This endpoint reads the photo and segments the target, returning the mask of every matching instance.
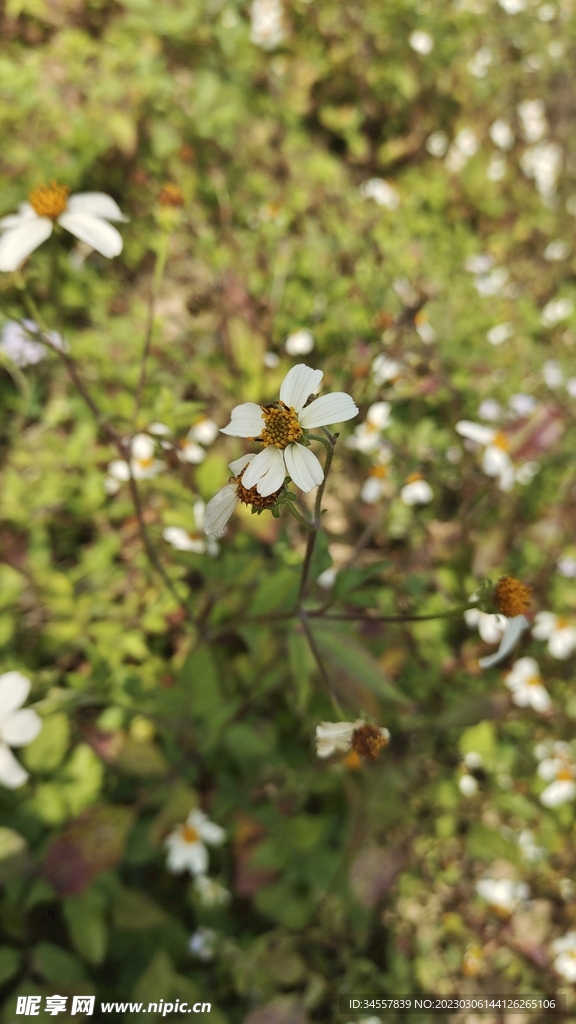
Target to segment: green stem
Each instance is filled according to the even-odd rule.
[[[311,438],[320,441],[326,449],[326,457],[324,467],[324,477],[318,488],[315,502],[313,519],[309,529],[309,533],[302,570],[298,598],[298,608],[300,609],[305,598],[311,564],[318,532],[320,527],[321,507],[322,499],[336,444],[336,436],[329,435],[329,442],[325,437],[309,434]]]
[[[309,532],[313,528],[313,524],[308,520],[305,517],[299,510],[296,506],[296,503],[288,501],[286,505],[291,514],[293,515],[300,524],[302,526]]]
[[[345,716],[340,704],[333,690],[331,682],[312,631],[307,620],[307,615],[302,610],[300,613],[300,620],[311,652],[316,662],[320,674],[327,689],[340,720],[345,721]]]
[[[162,282],[168,254],[169,232],[163,232],[160,236],[156,250],[156,258],[152,283],[149,299],[147,323],[143,348],[141,358],[141,365],[140,374],[135,396],[135,404],[133,420],[136,425],[143,397],[146,382],[147,366],[155,325],[155,308],[158,295]]]

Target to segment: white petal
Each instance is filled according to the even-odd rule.
[[[576,783],[574,780],[562,779],[557,779],[548,786],[540,795],[540,802],[546,807],[550,808],[558,806],[572,799],[576,796]]]
[[[431,487],[427,481],[423,480],[417,480],[409,483],[401,489],[400,496],[403,503],[407,505],[425,504],[431,501],[433,497],[433,492]]]
[[[89,245],[103,256],[111,258],[120,254],[123,247],[123,239],[118,230],[104,220],[87,213],[66,211],[58,218],[58,223],[77,238]]]
[[[282,452],[272,445],[259,452],[247,468],[242,479],[243,486],[249,489],[256,484],[259,495],[267,496],[278,490],[283,484],[287,472]]]
[[[255,403],[249,402],[235,407],[231,413],[231,420],[227,427],[221,429],[221,432],[227,435],[251,438],[259,437],[264,426],[264,420],[261,407]]]
[[[507,620],[504,616],[497,614],[491,614],[479,611],[478,630],[481,637],[486,643],[495,643],[499,641],[506,628]]]
[[[39,715],[31,708],[18,710],[11,714],[3,721],[0,732],[3,741],[13,748],[26,745],[34,740],[42,729],[42,721]]]
[[[31,685],[29,680],[21,673],[17,671],[11,671],[0,675],[0,723],[3,723],[14,711],[22,706],[26,700],[30,691]]]
[[[547,690],[542,686],[534,685],[530,687],[530,692],[529,696],[531,705],[533,709],[541,713],[547,712],[552,704]]]
[[[202,842],[188,844],[187,857],[187,866],[190,872],[195,875],[205,874],[208,868],[209,862],[208,852],[205,846]]]
[[[68,210],[73,213],[83,213],[91,215],[92,217],[103,218],[107,220],[127,222],[130,219],[123,214],[117,204],[109,195],[99,192],[86,192],[74,194],[68,198]]]
[[[197,830],[203,840],[212,845],[220,845],[226,840],[226,832],[222,827],[211,821],[205,813],[199,809],[195,809],[188,816],[187,823]]]
[[[551,634],[556,628],[557,616],[551,612],[543,611],[537,613],[534,620],[534,625],[532,631],[532,636],[537,639],[541,640],[545,640],[549,638]]]
[[[28,778],[28,774],[16,759],[8,747],[0,742],[0,783],[6,787],[12,789],[18,788],[24,784]]]
[[[140,433],[134,436],[131,443],[131,452],[134,457],[139,460],[145,461],[151,458],[154,452],[154,442],[150,436],[146,434]]]
[[[229,464],[229,468],[235,476],[236,478],[246,466],[256,457],[255,454],[246,454],[233,461]]]
[[[351,397],[344,393],[331,393],[316,399],[299,414],[299,421],[302,427],[306,429],[344,422],[356,416],[359,410]]]
[[[6,231],[0,239],[0,271],[8,272],[16,270],[23,260],[51,235],[53,228],[52,221],[47,218],[37,218],[28,220],[20,226]]]
[[[206,507],[204,521],[204,530],[206,534],[216,537],[222,537],[225,533],[228,522],[236,507],[238,500],[236,485],[232,483],[224,486],[208,503]]]
[[[518,640],[524,631],[529,627],[529,623],[524,615],[519,615],[510,619],[505,632],[502,638],[498,651],[493,655],[479,659],[479,665],[483,668],[490,668],[502,661],[513,649]]]
[[[184,529],[177,527],[168,527],[163,530],[163,538],[177,550],[198,553],[203,553],[205,550],[205,542],[199,538],[191,537]]]
[[[194,425],[190,430],[188,436],[206,446],[208,446],[214,442],[218,436],[219,430],[216,423],[210,419],[203,419]]]
[[[486,474],[493,477],[500,476],[510,462],[509,456],[504,450],[496,446],[488,445],[485,450],[482,461],[482,468]]]
[[[280,400],[290,407],[294,408],[297,413],[301,411],[309,397],[318,389],[323,377],[323,371],[315,370],[303,364],[296,364],[288,373],[282,383],[280,390]]]
[[[118,459],[110,461],[108,468],[108,472],[113,479],[124,482],[130,479],[130,470],[127,462],[123,460]]]
[[[28,206],[27,210],[22,209],[19,213],[6,216],[0,219],[0,231],[5,231],[9,229],[18,227],[33,220],[37,220],[38,216],[32,208]]]
[[[480,444],[489,444],[493,439],[495,435],[495,431],[488,427],[465,420],[457,423],[455,429],[459,434]]]
[[[568,658],[576,647],[576,632],[575,628],[565,627],[551,634],[548,643],[548,651],[554,657],[560,660],[564,660]]]
[[[308,448],[293,442],[284,449],[284,455],[287,471],[294,482],[302,491],[308,492],[323,482],[324,476],[324,471],[318,459]]]

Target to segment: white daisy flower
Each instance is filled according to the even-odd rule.
[[[551,612],[543,611],[536,614],[532,631],[532,636],[539,640],[548,640],[548,652],[554,657],[561,660],[567,659],[576,649],[576,627],[570,624],[569,620]]]
[[[225,841],[226,833],[220,826],[210,821],[206,814],[199,809],[195,809],[188,816],[186,822],[176,828],[166,839],[164,844],[168,851],[166,867],[173,873],[180,873],[185,870],[196,876],[204,875],[208,867],[209,859],[208,851],[205,844],[219,846]]]
[[[511,491],[515,481],[514,468],[508,452],[509,445],[505,435],[495,429],[469,421],[465,420],[457,422],[455,430],[462,436],[484,447],[482,462],[483,471],[489,476],[498,478],[500,490]]]
[[[20,204],[18,213],[0,219],[0,271],[14,271],[30,253],[50,237],[55,222],[102,255],[111,258],[120,254],[123,247],[122,236],[108,221],[127,221],[115,201],[105,193],[95,192],[80,193],[70,196],[67,187],[53,183],[49,186],[38,186],[29,195],[29,201]]]
[[[283,10],[280,0],[253,0],[250,9],[251,28],[250,39],[254,44],[268,50],[274,49],[284,40],[285,36]]]
[[[549,695],[542,683],[539,667],[535,659],[528,657],[522,657],[513,663],[511,670],[505,677],[504,681],[506,686],[512,691],[512,700],[519,707],[532,707],[535,711],[542,712],[549,710],[551,703]]]
[[[362,755],[374,759],[381,748],[389,743],[390,734],[388,729],[368,724],[363,720],[359,719],[352,723],[346,722],[331,723],[322,721],[316,728],[316,748],[317,756],[323,759],[338,753],[345,754],[353,750]]]
[[[193,505],[193,510],[195,525],[195,531],[188,531],[180,527],[172,526],[166,527],[163,531],[163,538],[177,550],[201,554],[206,552],[213,557],[219,553],[219,545],[213,537],[206,535],[204,530],[205,504],[200,498]]]
[[[221,430],[225,434],[259,440],[263,447],[244,472],[243,485],[247,490],[255,486],[259,495],[266,497],[282,488],[286,475],[302,490],[308,492],[323,482],[324,472],[320,462],[311,450],[298,442],[308,430],[348,420],[357,415],[358,410],[352,398],[344,393],[332,393],[315,399],[308,405],[308,400],[318,388],[324,373],[300,363],[292,368],[282,382],[279,401],[262,406],[249,402],[236,407],[232,411],[230,424]]]
[[[576,931],[571,931],[566,934],[552,943],[552,950],[556,957],[553,964],[554,970],[569,982],[576,983]]]
[[[490,906],[498,915],[507,917],[511,916],[521,902],[525,901],[529,896],[528,886],[524,883],[517,883],[510,879],[498,879],[486,878],[479,880],[476,884],[476,891]]]
[[[406,505],[410,506],[429,503],[433,498],[433,492],[430,484],[426,481],[418,474],[412,474],[408,479],[407,483],[403,486],[400,492],[401,501]]]
[[[346,443],[348,447],[365,453],[369,453],[379,450],[382,444],[381,434],[391,423],[391,404],[385,401],[374,403],[368,408],[365,421],[357,426],[353,434],[348,438]]]
[[[204,448],[212,444],[217,438],[219,430],[215,421],[209,418],[202,418],[195,423],[190,429],[185,439],[176,450],[179,460],[197,465],[204,461],[206,454]]]
[[[21,708],[28,696],[31,685],[29,680],[18,671],[10,671],[0,675],[0,783],[10,789],[17,789],[25,783],[29,775],[12,754],[11,747],[26,746],[36,738],[42,727],[42,722],[38,714],[31,708]]]
[[[29,336],[38,332],[39,328],[33,320],[25,319],[21,324],[15,321],[9,321],[4,325],[0,339],[0,350],[6,354],[16,365],[22,368],[35,364],[43,359],[47,351],[46,346]],[[49,331],[44,334],[54,346],[61,350],[67,348],[61,335],[54,331]]]
[[[478,790],[478,781],[470,774],[466,772],[458,778],[458,788],[463,795],[469,798],[476,794]]]
[[[306,329],[300,329],[289,334],[285,342],[285,350],[290,356],[307,355],[314,349],[315,342],[312,333]]]
[[[380,206],[392,211],[397,210],[400,205],[400,197],[397,189],[382,178],[371,178],[364,182],[359,188],[360,194],[365,198],[371,198]]]
[[[498,148],[505,150],[510,149],[514,142],[514,134],[508,121],[502,118],[498,118],[491,126],[489,130],[489,134],[492,141]]]
[[[400,375],[402,371],[402,365],[398,362],[389,358],[381,353],[373,361],[371,367],[371,371],[374,381],[377,385],[381,385],[390,381],[394,382]]]
[[[566,743],[557,740],[552,745],[542,744],[536,747],[535,753],[540,761],[538,768],[538,776],[549,784],[540,795],[540,801],[545,807],[552,808],[574,799],[576,795],[576,765],[571,747]]]
[[[113,460],[108,465],[108,475],[104,483],[104,487],[107,494],[112,495],[118,492],[122,483],[130,480],[130,469],[135,480],[149,479],[154,477],[165,468],[161,461],[154,459],[155,441],[147,434],[139,433],[134,436],[131,442],[131,455],[130,468],[126,461],[121,459]]]

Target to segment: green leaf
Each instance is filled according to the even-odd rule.
[[[112,907],[112,914],[115,926],[119,929],[125,931],[133,931],[144,930],[165,925],[169,918],[167,914],[150,896],[136,889],[123,889],[121,893],[114,899]]]
[[[0,948],[0,985],[2,985],[16,974],[20,968],[22,955],[20,951],[10,946],[2,945]]]
[[[64,713],[58,712],[43,718],[42,728],[36,739],[23,750],[22,758],[29,771],[34,773],[51,771],[58,767],[65,755],[68,748],[70,737],[70,730],[68,718]]]
[[[102,894],[92,889],[81,895],[68,897],[63,900],[63,910],[72,942],[74,947],[83,959],[94,965],[100,964],[105,957],[108,940],[108,931],[105,919],[105,900]]]
[[[47,981],[55,985],[65,985],[77,982],[84,982],[88,980],[82,964],[76,957],[58,946],[50,942],[41,942],[33,949],[32,956],[35,970]]]
[[[385,674],[375,659],[342,624],[336,625],[310,620],[310,626],[321,655],[330,670],[338,675],[351,678],[384,700],[410,706],[410,700],[398,690]]]

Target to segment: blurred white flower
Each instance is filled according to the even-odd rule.
[[[430,484],[419,476],[419,474],[413,474],[402,488],[400,492],[400,496],[401,500],[405,505],[410,506],[429,503],[433,498],[433,492]]]
[[[527,829],[523,829],[518,836],[518,843],[522,857],[529,862],[535,862],[542,859],[545,854],[545,850],[535,844],[533,833]]]
[[[481,78],[486,76],[488,68],[492,63],[493,59],[493,54],[491,48],[482,45],[476,53],[473,58],[469,61],[467,66],[469,71],[474,77]]]
[[[538,404],[536,398],[531,395],[520,393],[518,393],[511,396],[508,403],[511,410],[519,416],[524,417],[529,416],[534,410]]]
[[[494,422],[501,418],[504,410],[498,401],[491,398],[482,400],[478,410],[478,415],[483,419],[492,422]]]
[[[402,365],[398,362],[389,358],[383,354],[379,354],[373,361],[371,367],[371,371],[375,385],[381,385],[390,381],[394,382],[401,375],[402,369]]]
[[[535,639],[548,641],[548,651],[550,655],[560,660],[566,660],[576,649],[576,627],[570,624],[570,620],[547,611],[541,611],[536,614],[532,631],[532,635]]]
[[[201,926],[195,930],[189,940],[188,949],[191,955],[204,962],[209,962],[214,958],[217,933],[214,929],[205,926]]]
[[[319,575],[316,581],[319,586],[327,590],[331,589],[334,585],[338,574],[338,570],[335,566],[331,566]]]
[[[29,201],[19,204],[19,213],[0,218],[0,271],[14,271],[34,250],[51,236],[55,222],[64,228],[81,241],[86,243],[102,255],[109,258],[119,255],[123,247],[122,235],[107,221],[127,221],[115,201],[106,194],[98,192],[79,193],[70,197],[68,188],[53,182],[51,186],[39,186],[30,192]]]
[[[38,736],[42,727],[42,720],[34,709],[22,707],[29,694],[31,685],[29,680],[19,671],[10,671],[0,675],[0,784],[10,789],[20,788],[28,780],[28,773],[15,758],[10,748],[26,746]]]
[[[558,572],[564,577],[572,579],[576,578],[576,557],[570,556],[563,556],[558,560],[557,565]]]
[[[507,14],[514,15],[521,12],[526,9],[527,4],[527,0],[498,0],[500,6]]]
[[[553,4],[549,3],[545,3],[541,5],[538,11],[538,16],[540,20],[544,22],[548,22],[554,20],[556,14],[556,10]]]
[[[172,526],[166,527],[163,531],[163,538],[177,550],[201,554],[206,552],[213,557],[219,553],[219,545],[214,538],[205,534],[204,529],[205,504],[203,500],[199,499],[193,503],[195,531],[188,531],[180,527]]]
[[[543,101],[539,99],[525,100],[518,104],[517,109],[521,124],[523,134],[527,142],[532,143],[539,142],[548,131],[548,125],[545,114],[545,105]]]
[[[363,740],[367,738],[369,748],[373,740],[374,752],[374,756],[377,751],[389,743],[390,737],[389,729],[368,725],[364,720],[360,719],[352,723],[346,722],[331,723],[322,721],[316,728],[316,748],[317,756],[324,759],[338,753],[347,753],[354,748],[359,753],[365,753]]]
[[[476,885],[476,891],[490,906],[494,911],[500,915],[507,917],[512,915],[520,904],[529,898],[529,887],[524,883],[517,883],[510,879],[498,879],[486,878],[478,881]]]
[[[285,39],[284,18],[283,8],[280,0],[252,0],[250,11],[251,26],[250,39],[253,43],[265,49],[270,50],[278,46]]]
[[[553,327],[558,323],[569,318],[573,312],[573,301],[568,298],[556,298],[548,302],[544,307],[541,313],[541,323],[546,327]]]
[[[474,280],[474,285],[479,294],[483,296],[492,296],[501,294],[509,278],[509,272],[507,268],[503,267],[496,267],[489,272],[476,276]]]
[[[526,150],[522,156],[520,162],[522,170],[527,177],[534,179],[537,189],[545,201],[549,201],[554,194],[560,172],[563,152],[560,146],[554,142],[540,142]]]
[[[570,253],[570,247],[567,242],[561,239],[557,239],[548,244],[544,252],[544,257],[548,262],[561,261],[567,258]]]
[[[487,176],[489,180],[495,182],[503,180],[506,175],[507,169],[507,162],[506,158],[500,155],[494,154],[491,157],[487,170]]]
[[[352,398],[344,393],[331,393],[315,399],[308,404],[308,400],[319,388],[323,375],[322,370],[315,370],[303,364],[296,364],[288,373],[281,384],[279,400],[263,407],[251,401],[235,407],[231,413],[231,421],[221,432],[228,435],[253,439],[259,438],[263,448],[253,459],[245,471],[243,486],[248,489],[255,486],[259,495],[267,497],[281,488],[287,475],[303,492],[308,492],[323,482],[324,473],[321,463],[310,449],[299,442],[306,432],[318,427],[344,422],[356,416],[359,411]]]
[[[449,149],[446,158],[446,165],[449,170],[456,173],[463,169],[471,157],[474,156],[478,149],[478,141],[474,132],[471,128],[463,128],[458,132]]]
[[[514,134],[508,121],[502,118],[498,118],[491,126],[489,130],[489,134],[492,141],[498,148],[505,150],[510,149],[514,142]]]
[[[48,351],[45,345],[31,338],[27,330],[33,334],[39,330],[37,324],[32,320],[24,319],[21,324],[15,321],[9,321],[5,323],[0,338],[0,350],[6,354],[16,365],[22,368],[35,364],[42,360]],[[54,331],[47,331],[46,336],[55,347],[61,350],[66,350],[67,346],[61,335]]]
[[[202,904],[208,908],[223,906],[231,900],[231,893],[223,886],[205,874],[200,874],[195,878],[194,887],[198,894]]]
[[[108,475],[104,482],[105,493],[113,496],[119,489],[121,484],[129,480],[131,475],[136,480],[150,479],[154,477],[165,468],[162,462],[154,458],[155,442],[148,434],[139,433],[133,437],[130,445],[131,453],[130,468],[127,461],[119,459],[111,461],[108,466]]]
[[[219,431],[217,424],[211,418],[201,418],[191,427],[186,437],[176,450],[179,460],[192,464],[197,465],[204,461],[206,457],[205,447],[211,445],[217,438]]]
[[[553,964],[554,970],[571,984],[576,983],[576,931],[571,931],[566,934],[552,943],[552,951],[556,956]]]
[[[542,367],[542,376],[546,384],[551,388],[558,388],[564,383],[564,376],[562,368],[557,360],[547,360]]]
[[[523,657],[514,662],[510,671],[505,677],[504,681],[506,686],[512,691],[512,700],[519,707],[530,707],[541,713],[549,710],[551,703],[549,695],[542,682],[539,667],[535,659],[528,657]]]
[[[571,397],[576,398],[576,377],[574,378],[569,378],[566,383],[566,387],[567,391]]]
[[[576,795],[576,765],[571,747],[566,743],[558,741],[549,744],[539,744],[534,751],[540,762],[537,775],[549,784],[540,795],[540,802],[550,809],[572,800]]]
[[[437,337],[436,332],[430,323],[420,313],[415,316],[414,325],[415,329],[420,338],[423,343],[428,345],[434,343]]]
[[[448,145],[448,138],[445,132],[438,130],[431,134],[426,141],[426,149],[433,157],[443,157],[447,151]]]
[[[482,469],[488,476],[498,478],[500,490],[510,491],[514,484],[514,468],[508,452],[509,445],[506,436],[501,432],[489,427],[469,421],[464,420],[457,423],[455,429],[462,436],[471,440],[484,447],[482,458]]]
[[[476,275],[485,275],[493,267],[494,261],[493,257],[487,253],[482,253],[470,256],[465,260],[464,265],[465,270],[470,273]]]
[[[466,624],[471,628],[477,628],[481,638],[484,642],[492,644],[499,642],[501,638],[505,633],[508,622],[507,617],[499,613],[488,613],[476,608],[471,608],[465,611],[464,616]]]
[[[154,422],[148,426],[148,433],[156,436],[165,437],[171,435],[171,429],[165,424],[158,422]]]
[[[363,183],[358,189],[363,197],[373,199],[377,204],[386,208],[392,211],[398,209],[400,205],[400,197],[398,192],[395,188],[382,178],[371,178]]]
[[[275,352],[269,351],[263,354],[263,362],[266,367],[270,369],[274,369],[278,366],[280,361],[280,357]]]
[[[409,45],[413,50],[421,55],[427,55],[431,53],[434,47],[434,39],[429,33],[423,30],[415,30],[410,35],[408,39]]]
[[[377,504],[382,498],[390,493],[390,486],[387,479],[387,471],[385,466],[375,466],[370,472],[361,489],[360,494],[361,501],[368,504]]]
[[[478,790],[478,782],[470,773],[465,772],[458,778],[458,786],[460,791],[464,796],[469,797],[475,795]]]
[[[391,406],[389,402],[382,401],[373,404],[368,408],[365,421],[357,426],[354,432],[346,441],[348,447],[365,453],[369,453],[379,450],[382,445],[381,433],[391,424]]]
[[[309,354],[314,348],[315,343],[312,333],[306,329],[301,329],[289,334],[285,343],[285,349],[288,354],[292,356],[303,355]]]
[[[167,868],[173,873],[179,873],[187,869],[192,875],[204,875],[208,867],[209,858],[206,844],[210,845],[219,846],[225,841],[226,833],[220,826],[210,821],[206,814],[199,809],[195,809],[188,816],[185,823],[181,824],[166,838],[164,845],[168,849]]]
[[[531,460],[518,467],[515,471],[515,481],[522,485],[528,485],[540,470],[540,464],[536,461]]]

